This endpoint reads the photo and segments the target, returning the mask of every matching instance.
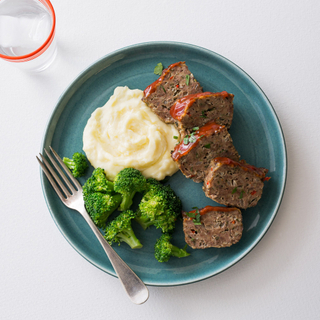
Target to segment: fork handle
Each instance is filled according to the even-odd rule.
[[[85,208],[83,208],[83,212],[80,212],[98,239],[109,259],[118,277],[129,297],[135,304],[141,304],[148,300],[149,294],[148,290],[144,283],[141,280],[132,270],[120,257],[113,249],[103,236],[91,219]]]

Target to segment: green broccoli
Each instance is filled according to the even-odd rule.
[[[87,161],[86,157],[84,154],[76,152],[76,153],[73,154],[72,159],[65,157],[63,159],[64,164],[66,165],[71,172],[74,177],[79,177],[83,176],[87,168],[89,167]]]
[[[181,201],[176,195],[169,185],[165,186],[160,184],[156,184],[150,185],[149,189],[144,195],[141,200],[137,214],[136,221],[145,229],[152,225],[153,225],[157,228],[161,228],[163,232],[167,232],[172,231],[175,227],[175,222],[182,209]]]
[[[93,172],[91,176],[85,183],[83,187],[83,196],[86,208],[90,216],[94,222],[98,227],[104,227],[108,218],[119,206],[122,200],[122,195],[114,193],[114,187],[112,182],[107,180],[104,169],[100,168],[96,168]]]
[[[91,176],[86,182],[83,187],[83,192],[84,196],[88,194],[96,192],[107,193],[112,193],[114,190],[114,186],[112,182],[107,180],[104,170],[104,169],[100,168],[96,168],[93,172]]]
[[[148,191],[152,186],[157,185],[155,186],[159,185],[157,186],[161,185],[162,186],[161,182],[153,178],[147,178],[146,181],[147,185],[146,186],[145,191]]]
[[[131,224],[131,220],[135,218],[135,214],[132,210],[128,210],[120,213],[120,215],[110,222],[107,226],[105,230],[105,238],[111,245],[113,242],[117,243],[124,242],[128,244],[132,249],[137,249],[142,247],[141,242],[137,238],[132,228]]]
[[[101,228],[104,227],[109,216],[117,209],[120,204],[122,200],[122,196],[119,194],[106,194],[98,192],[90,193],[84,196],[85,206],[91,218],[96,225]]]
[[[170,258],[172,256],[179,257],[179,258],[188,256],[190,255],[186,250],[187,245],[186,244],[185,248],[181,249],[171,244],[171,235],[167,233],[164,233],[157,241],[154,248],[155,250],[155,258],[160,262],[167,262]]]
[[[118,173],[115,178],[114,183],[114,190],[119,193],[122,194],[123,198],[119,208],[120,211],[124,211],[130,208],[133,202],[133,198],[136,192],[144,192],[146,185],[146,179],[139,170],[132,168],[125,168]]]

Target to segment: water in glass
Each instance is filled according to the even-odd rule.
[[[45,42],[49,35],[51,30],[53,21],[51,16],[42,3],[37,0],[2,0],[0,3],[0,53],[9,56],[20,56],[28,54],[36,50]]]

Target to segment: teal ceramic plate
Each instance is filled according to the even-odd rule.
[[[188,44],[169,42],[152,42],[135,45],[119,50],[104,57],[83,71],[61,96],[48,123],[41,148],[41,152],[50,145],[62,156],[71,156],[74,152],[82,150],[82,134],[87,121],[94,110],[104,105],[117,86],[127,86],[131,89],[144,89],[158,77],[152,73],[156,64],[160,62],[165,66],[178,61],[185,61],[191,71],[206,91],[216,92],[225,90],[234,94],[234,120],[230,131],[235,146],[244,160],[253,165],[268,168],[271,180],[265,183],[264,194],[257,206],[243,212],[244,229],[242,238],[239,243],[228,248],[198,250],[188,249],[191,254],[188,258],[171,258],[168,263],[160,263],[155,260],[153,253],[154,242],[160,235],[160,230],[153,228],[143,231],[139,225],[133,223],[133,228],[145,247],[134,251],[124,244],[114,247],[119,254],[147,285],[162,286],[170,286],[188,284],[208,278],[222,272],[236,263],[249,253],[258,243],[265,234],[276,216],[284,192],[286,177],[286,151],[284,138],[279,121],[272,106],[265,95],[255,82],[240,68],[225,58],[209,50]],[[64,206],[57,197],[44,175],[41,173],[42,188],[50,213],[62,234],[78,253],[97,267],[111,275],[116,274],[95,237],[80,215]],[[200,208],[209,205],[216,205],[213,201],[205,197],[201,185],[187,179],[179,172],[169,178],[168,182],[182,200],[184,211],[196,206]],[[179,246],[184,246],[184,236],[182,230],[182,221],[178,221],[173,243]],[[79,180],[82,184],[92,171]]]

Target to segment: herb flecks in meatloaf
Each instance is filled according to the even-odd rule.
[[[183,97],[175,102],[170,111],[171,116],[175,119],[175,124],[180,132],[184,135],[184,132],[189,134],[193,127],[200,127],[211,121],[214,121],[218,124],[226,126],[228,130],[231,125],[233,117],[233,101],[234,95],[230,94],[225,91],[220,92],[204,92],[190,95]]]
[[[187,95],[202,92],[202,88],[188,68],[185,62],[181,61],[170,65],[168,68],[164,69],[161,76],[144,90],[144,96],[142,99],[158,116],[163,121],[167,123],[174,123],[174,120],[170,114],[170,110],[175,101]]]
[[[244,209],[251,207],[256,206],[262,195],[264,185],[264,181],[270,179],[266,177],[268,170],[264,168],[258,168],[248,164],[243,161],[238,162],[224,157],[218,157],[213,160],[210,166],[210,170],[205,178],[203,188],[205,195],[218,203],[228,206],[233,206]]]
[[[181,171],[187,178],[191,178],[196,182],[200,182],[204,180],[208,171],[212,159],[218,157],[226,157],[239,161],[239,155],[233,144],[232,139],[225,126],[219,125],[214,122],[209,122],[204,126],[193,132],[192,134],[185,136],[183,140],[178,144],[176,146],[172,154],[172,158],[177,162]]]
[[[237,208],[229,208],[208,206],[199,210],[194,210],[189,213],[183,211],[183,228],[186,243],[193,249],[203,249],[213,247],[217,248],[228,247],[236,243],[241,239],[243,230],[242,217],[241,211]],[[193,214],[198,211],[196,214],[200,214],[200,219],[193,218]],[[200,220],[200,223],[194,223],[195,220]]]

